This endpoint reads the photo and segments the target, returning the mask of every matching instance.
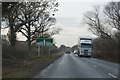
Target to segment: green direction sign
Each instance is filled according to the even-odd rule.
[[[45,42],[49,43],[53,43],[53,39],[47,38],[46,37]]]
[[[49,38],[39,38],[36,40],[36,44],[39,46],[51,46],[53,43],[53,39]]]

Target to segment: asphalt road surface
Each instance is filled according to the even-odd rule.
[[[101,60],[100,60],[93,58],[84,58],[79,57],[76,55],[72,53],[70,54],[65,54],[60,58],[57,60],[52,64],[45,69],[40,72],[39,74],[34,77],[35,78],[117,78],[118,76],[118,64],[113,63]]]

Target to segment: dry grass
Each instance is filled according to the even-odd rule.
[[[29,78],[36,74],[37,74],[37,72],[48,66],[50,64],[62,55],[62,54],[57,52],[59,51],[56,48],[52,51],[55,51],[50,53],[53,53],[49,56],[47,53],[46,55],[44,50],[43,53],[44,51],[44,55],[42,55],[39,57],[37,57],[37,48],[36,46],[32,46],[31,53],[26,46],[26,49],[24,44],[20,45],[16,45],[18,46],[14,48],[8,45],[4,44],[2,46],[2,77],[5,78]],[[23,46],[25,47],[22,47]]]
[[[5,68],[4,67],[3,74],[3,78],[29,78],[33,76],[49,65],[57,59],[63,54],[59,53],[58,54],[54,54],[50,55],[51,56],[46,55],[36,58],[35,57],[25,61],[22,63],[18,65],[15,65],[9,66]]]

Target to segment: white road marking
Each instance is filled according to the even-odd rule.
[[[92,66],[96,68],[95,64],[94,66],[93,64]]]
[[[107,74],[114,78],[118,78],[116,76],[110,73]]]
[[[49,66],[43,70],[42,70],[40,74],[44,76],[46,76],[47,71],[53,66],[53,64],[49,64],[51,65]]]
[[[50,69],[51,68],[53,64],[49,64],[51,65],[46,68]]]
[[[40,74],[45,77],[46,75],[46,69],[42,70]]]

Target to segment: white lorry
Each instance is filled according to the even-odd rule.
[[[91,38],[79,38],[78,43],[78,49],[79,53],[78,51],[78,56],[83,57],[81,56],[87,57],[91,57],[91,53],[92,47],[91,42]]]

